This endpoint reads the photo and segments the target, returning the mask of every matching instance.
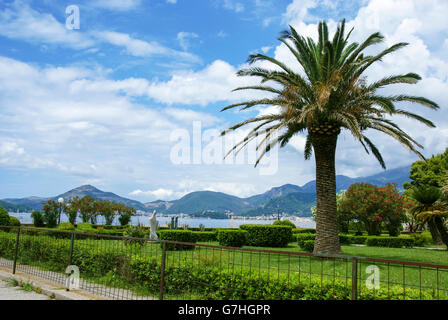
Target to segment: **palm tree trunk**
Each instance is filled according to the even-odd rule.
[[[431,218],[428,222],[429,231],[430,231],[433,241],[436,245],[442,245],[443,243],[438,230],[437,225],[436,225],[434,220],[432,219]]]
[[[316,169],[316,200],[317,206],[316,219],[316,237],[314,249],[314,254],[324,253],[335,254],[341,254],[342,252],[339,241],[338,218],[337,211],[336,190],[335,154],[338,135],[315,134],[311,137],[315,155]]]
[[[442,242],[447,246],[447,251],[448,249],[448,233],[446,229],[445,228],[442,218],[438,216],[437,215],[434,219],[434,223],[436,226],[440,236]]]

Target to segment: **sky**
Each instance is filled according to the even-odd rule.
[[[290,24],[302,35],[316,37],[318,21],[326,20],[333,34],[339,21],[345,18],[349,27],[354,29],[350,39],[359,42],[378,30],[386,37],[384,43],[372,49],[376,52],[398,42],[410,42],[409,46],[386,58],[367,73],[369,82],[384,76],[412,72],[419,73],[423,80],[412,86],[393,86],[388,93],[401,92],[424,96],[440,104],[440,111],[427,110],[418,105],[405,104],[401,107],[429,118],[438,126],[432,130],[408,119],[395,119],[399,125],[425,147],[422,153],[427,157],[443,152],[448,145],[448,22],[446,15],[448,4],[447,0],[293,0],[92,0],[88,1],[40,0],[1,0],[0,8],[0,198],[35,196],[55,196],[78,186],[88,184],[143,202],[176,199],[192,191],[209,190],[245,197],[288,183],[302,185],[314,178],[314,160],[304,161],[304,136],[298,135],[283,149],[274,148],[261,165],[254,169],[255,150],[252,146],[235,157],[222,158],[235,141],[243,137],[247,129],[238,131],[224,139],[218,137],[219,132],[240,121],[261,114],[275,112],[275,108],[268,106],[242,112],[233,111],[219,112],[226,105],[261,96],[258,91],[231,92],[237,87],[259,83],[257,79],[235,76],[238,70],[245,67],[248,56],[253,53],[263,53],[285,62],[300,73],[298,64],[277,38]],[[337,173],[353,177],[375,174],[382,170],[376,159],[370,155],[347,133],[343,132],[338,142],[336,158]],[[371,132],[367,135],[378,145],[389,169],[408,165],[419,159],[389,137]]]

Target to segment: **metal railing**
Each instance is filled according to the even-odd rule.
[[[107,299],[166,299],[179,300],[224,299],[228,300],[311,299],[421,299],[448,300],[448,266],[413,262],[338,255],[314,255],[310,253],[246,248],[232,248],[214,245],[153,240],[98,234],[23,227],[0,227],[0,268],[34,276],[72,290],[78,288]]]

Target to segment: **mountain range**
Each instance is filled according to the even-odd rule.
[[[167,201],[160,200],[144,203],[119,196],[111,192],[105,192],[89,185],[79,187],[54,197],[45,198],[39,197],[30,197],[18,199],[9,198],[1,200],[0,205],[11,211],[21,210],[22,211],[41,210],[43,201],[56,200],[61,197],[67,200],[76,196],[80,198],[89,195],[97,199],[114,201],[133,207],[137,210],[149,212],[156,210],[161,213],[172,214],[182,213],[199,216],[216,215],[231,211],[234,215],[257,216],[278,213],[286,213],[292,215],[307,217],[311,215],[310,209],[315,203],[315,188],[316,182],[313,180],[302,186],[290,184],[272,188],[264,193],[244,198],[234,196],[219,192],[205,191],[199,191],[190,193],[177,200]],[[383,187],[387,182],[396,183],[401,191],[404,182],[409,180],[410,166],[400,168],[385,171],[371,176],[355,178],[339,175],[336,178],[337,191],[346,190],[352,183],[363,182]]]

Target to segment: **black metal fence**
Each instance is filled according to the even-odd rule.
[[[78,288],[104,298],[113,299],[171,299],[175,300],[226,299],[230,300],[331,299],[383,299],[448,300],[448,266],[401,261],[335,255],[317,256],[310,253],[244,248],[232,248],[206,244],[197,244],[167,241],[161,241],[96,234],[21,227],[0,227],[0,269],[31,275],[71,290]]]

